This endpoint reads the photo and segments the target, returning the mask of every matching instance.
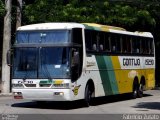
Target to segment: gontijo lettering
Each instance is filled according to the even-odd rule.
[[[123,66],[140,66],[140,59],[138,58],[123,58]]]

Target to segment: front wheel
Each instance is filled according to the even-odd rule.
[[[85,106],[88,107],[90,106],[92,97],[92,93],[93,93],[89,86],[90,85],[87,85],[85,91]]]
[[[134,85],[133,87],[132,98],[135,99],[137,98],[138,94],[138,85]]]

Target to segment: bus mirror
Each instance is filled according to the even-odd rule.
[[[7,53],[7,57],[6,55],[7,59],[6,57],[7,63],[8,66],[12,66],[11,61],[11,50],[8,50]]]

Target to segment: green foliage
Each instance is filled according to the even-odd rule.
[[[125,0],[125,2],[120,0],[23,0],[24,3],[22,13],[22,25],[34,23],[51,22],[75,22],[84,23],[88,22],[93,23],[97,23],[123,27],[128,30],[135,31],[135,30],[144,31],[148,31],[152,32],[154,36],[156,41],[156,45],[158,49],[157,52],[160,48],[160,13],[160,0]],[[15,33],[16,13],[16,4],[17,4],[16,0],[12,0],[12,32]],[[5,9],[4,0],[0,0],[0,26],[3,26],[3,21],[5,13]],[[2,40],[3,27],[1,27],[0,30],[0,37]],[[158,58],[160,59],[160,54],[157,54]]]
[[[113,3],[115,2],[110,2],[107,0],[100,0],[102,1],[94,0],[67,0],[69,1],[63,0],[34,0],[36,1],[32,4],[26,5],[24,11],[24,15],[27,19],[26,18],[27,23],[51,22],[78,22],[82,23],[85,22],[89,22],[105,24],[124,27],[130,29],[136,30],[136,29],[140,30],[144,30],[147,29],[148,31],[152,31],[156,25],[156,21],[152,14],[156,12],[149,13],[153,3],[152,2],[145,7],[141,8],[139,4],[140,1],[143,5],[146,1],[141,0],[132,4],[128,4],[125,2],[119,2]],[[159,8],[158,6],[157,9]]]
[[[134,30],[145,31],[154,31],[154,29],[158,26],[156,25],[160,26],[160,2],[154,2],[154,0],[139,0],[127,2],[116,2],[109,0],[55,0],[35,0],[28,2],[30,0],[23,0],[24,3],[22,12],[22,25],[27,24],[35,23],[50,22],[77,22],[81,23],[88,22],[96,23],[105,24],[116,26],[123,27],[129,30],[136,31]],[[4,1],[0,0],[0,15],[1,23],[2,23],[5,12]],[[16,3],[14,0],[12,8],[12,23],[15,24],[16,20]]]
[[[4,2],[3,4],[2,0],[0,0],[0,27],[1,25],[0,30],[0,38],[2,41],[3,29],[3,24],[5,11]],[[0,44],[1,43],[3,42],[0,42]],[[1,45],[2,45],[3,44],[1,44]]]
[[[0,0],[0,17],[4,17],[3,16],[5,12],[5,8],[3,3],[2,0]]]

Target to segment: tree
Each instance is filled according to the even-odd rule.
[[[22,0],[17,0],[17,9],[16,22],[16,29],[21,26],[21,22],[22,10]]]
[[[3,46],[2,61],[2,69],[3,67],[2,72],[2,93],[9,93],[10,91],[10,67],[7,65],[6,60],[7,62],[6,58],[7,50],[9,50],[10,46],[11,36],[11,0],[5,0],[6,16],[5,14],[4,21],[4,27],[3,42]]]

